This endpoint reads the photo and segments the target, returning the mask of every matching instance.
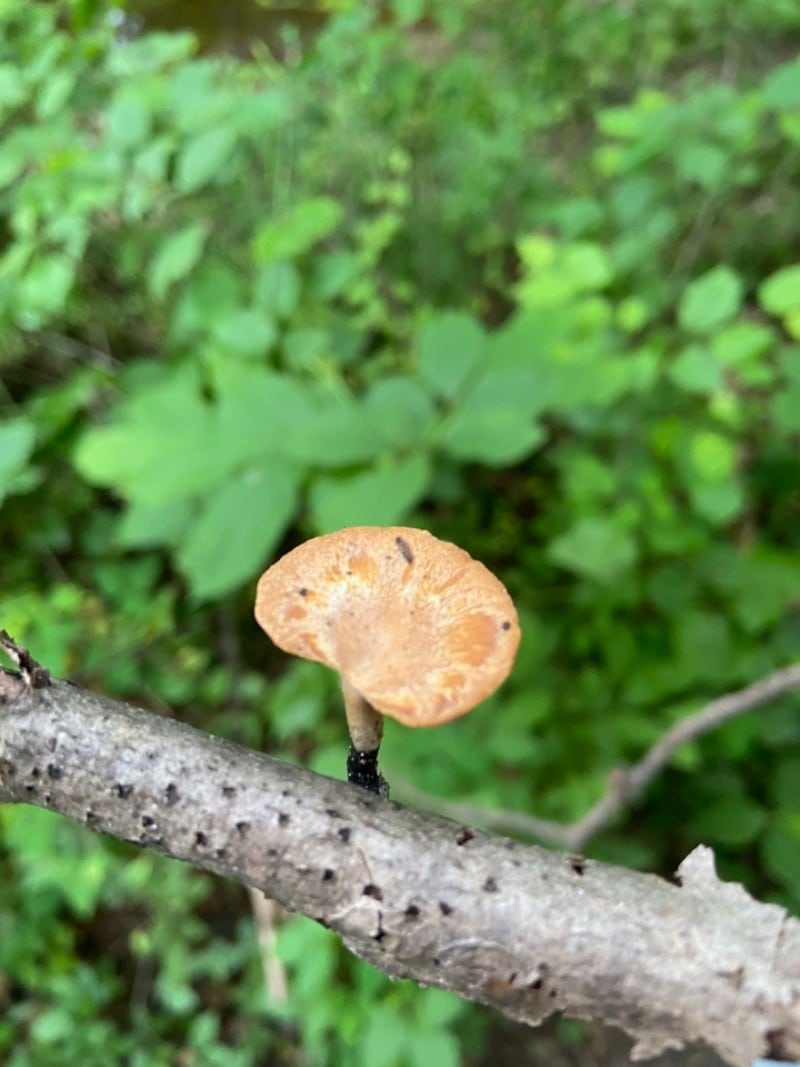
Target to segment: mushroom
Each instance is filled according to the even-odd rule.
[[[283,556],[262,575],[257,586],[255,619],[277,646],[289,653],[327,665],[340,673],[351,743],[347,764],[348,780],[371,791],[385,794],[389,791],[377,770],[377,758],[383,730],[381,715],[388,715],[411,727],[440,725],[461,716],[490,695],[508,677],[520,639],[518,616],[505,586],[483,565],[460,548],[418,528],[365,526],[348,528],[307,541]]]

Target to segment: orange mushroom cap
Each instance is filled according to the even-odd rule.
[[[307,541],[280,559],[263,574],[258,583],[255,618],[277,646],[286,652],[330,666],[376,710],[409,726],[434,726],[461,716],[490,695],[509,674],[521,638],[517,613],[505,587],[488,569],[462,549],[423,530],[404,527],[365,527],[348,528]]]

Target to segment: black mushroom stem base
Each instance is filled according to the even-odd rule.
[[[347,762],[347,776],[349,782],[376,794],[388,796],[388,785],[378,771],[377,761],[383,730],[382,717],[357,690],[342,678],[342,690],[346,710],[348,729],[351,741]]]
[[[351,743],[347,759],[347,776],[348,782],[376,794],[388,797],[389,793],[388,784],[378,770],[378,750],[368,751],[359,751]]]

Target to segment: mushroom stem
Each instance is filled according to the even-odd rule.
[[[363,696],[346,681],[342,678],[342,689],[351,744],[347,762],[348,781],[377,794],[388,795],[388,785],[378,772],[377,759],[383,732],[383,724],[382,717]]]

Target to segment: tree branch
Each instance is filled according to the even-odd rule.
[[[252,886],[338,932],[351,950],[388,974],[443,988],[488,1004],[525,1023],[536,1024],[555,1011],[620,1026],[635,1037],[637,1059],[700,1041],[741,1067],[763,1054],[790,1059],[800,1051],[800,923],[777,906],[755,903],[740,886],[718,882],[710,851],[700,847],[682,863],[680,887],[657,878],[520,844],[401,807],[382,798],[207,735],[178,722],[47,679],[29,659],[19,673],[0,671],[0,802],[30,802],[61,813],[89,827]]]
[[[767,703],[800,687],[800,663],[773,672],[743,689],[719,697],[692,714],[674,723],[651,747],[639,761],[629,767],[617,767],[609,776],[607,790],[581,819],[565,824],[513,810],[487,810],[471,804],[446,800],[423,792],[410,783],[392,778],[394,790],[410,803],[422,805],[450,818],[477,823],[493,831],[519,833],[563,848],[582,849],[621,811],[634,803],[682,744],[702,736],[735,717]]]

